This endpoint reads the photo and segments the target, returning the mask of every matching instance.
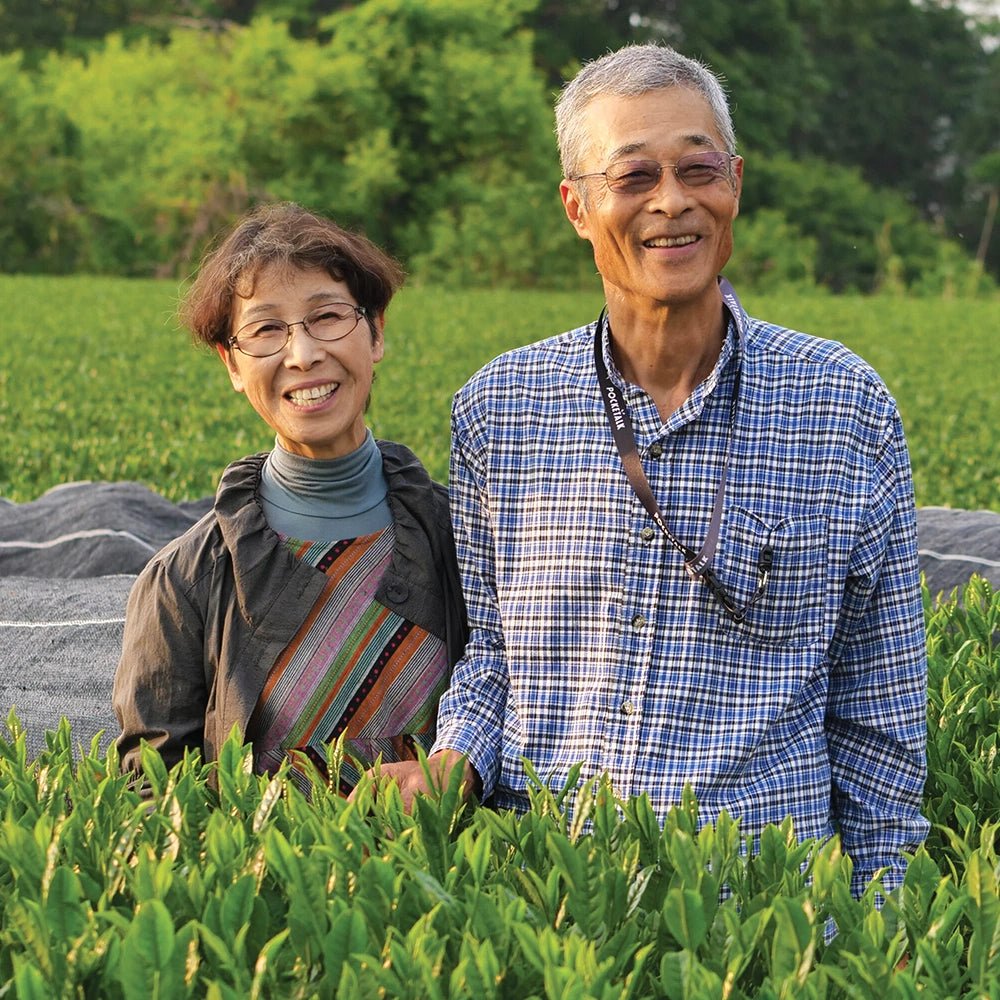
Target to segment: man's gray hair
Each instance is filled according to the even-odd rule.
[[[629,97],[671,87],[685,87],[701,94],[710,106],[726,152],[736,154],[736,140],[727,99],[719,79],[701,62],[684,56],[664,43],[630,44],[586,64],[561,92],[555,106],[557,140],[564,176],[570,179],[581,173],[590,138],[584,116],[585,108],[598,96]]]

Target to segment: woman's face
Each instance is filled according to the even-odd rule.
[[[253,408],[274,431],[280,444],[288,451],[312,459],[338,458],[355,450],[363,443],[366,433],[364,414],[373,379],[373,365],[383,357],[383,317],[371,317],[378,333],[373,341],[370,325],[362,318],[350,334],[336,341],[315,341],[299,322],[317,306],[337,301],[357,305],[346,284],[333,278],[323,269],[303,269],[273,264],[259,273],[250,299],[236,297],[231,335],[253,320],[274,319],[296,324],[284,349],[266,358],[249,357],[233,347],[217,346],[236,391],[245,393]]]

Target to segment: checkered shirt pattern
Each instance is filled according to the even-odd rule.
[[[704,584],[694,581],[630,488],[607,423],[593,361],[594,324],[507,353],[487,365],[459,391],[453,404],[451,486],[454,524],[472,637],[440,707],[436,747],[466,753],[496,806],[524,810],[528,802],[523,756],[552,787],[561,788],[572,765],[583,761],[581,780],[607,773],[621,798],[646,793],[661,820],[689,783],[698,796],[703,822],[727,810],[751,837],[790,814],[800,839],[839,834],[854,863],[857,893],[883,865],[887,890],[899,884],[906,864],[899,851],[913,849],[928,832],[920,807],[926,764],[926,661],[910,465],[896,404],[875,371],[841,345],[747,318],[741,391],[715,571],[739,604],[754,593],[760,548],[772,545],[775,563],[768,589],[741,625],[728,620]],[[733,325],[711,375],[664,424],[648,394],[623,380],[604,341],[605,362],[629,409],[644,469],[671,531],[695,550],[705,539],[726,446],[738,353]]]

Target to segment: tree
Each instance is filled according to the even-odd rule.
[[[134,38],[150,32],[143,22],[161,6],[154,0],[0,0],[0,52],[20,51],[24,53],[26,66],[35,66],[50,52],[83,52],[112,32],[122,32]]]
[[[83,221],[77,261],[84,269],[131,274],[187,274],[210,236],[259,200],[295,200],[363,231],[406,261],[415,275],[445,282],[553,284],[592,268],[570,227],[562,222],[550,99],[532,60],[533,36],[519,25],[534,0],[508,0],[485,10],[478,0],[372,0],[322,22],[322,40],[292,38],[286,26],[264,18],[211,31],[174,28],[166,46],[147,39],[129,44],[116,35],[85,58],[50,57],[39,79],[47,100],[78,136],[79,203]]]
[[[983,266],[986,262],[994,225],[1000,203],[1000,150],[983,157],[974,164],[970,172],[971,176],[983,186],[986,199],[986,205],[981,233],[975,259]]]
[[[50,105],[34,77],[24,72],[22,55],[0,56],[0,271],[26,270],[60,272],[77,267],[80,229],[78,151],[78,135],[71,122]]]
[[[560,174],[552,130],[551,100],[533,61],[533,34],[521,26],[537,0],[504,0],[486,6],[475,0],[370,0],[326,19],[320,27],[329,31],[328,56],[353,63],[353,73],[344,72],[339,79],[356,88],[359,95],[377,94],[381,103],[376,116],[365,116],[359,123],[369,144],[357,147],[355,171],[361,176],[397,181],[368,204],[360,223],[379,241],[397,251],[420,277],[480,284],[517,281],[532,284],[556,281],[568,272],[578,274],[585,256],[562,216],[557,187]],[[328,186],[325,200],[342,215],[350,206]],[[317,107],[321,114],[343,113],[343,102],[323,101]]]
[[[815,280],[834,291],[872,291],[884,280],[893,258],[898,258],[898,280],[909,283],[937,262],[937,245],[941,240],[899,193],[876,189],[865,182],[858,168],[843,167],[814,158],[800,161],[786,155],[767,156],[756,154],[749,158],[745,169],[742,205],[752,221],[754,213],[764,210],[781,212],[798,234],[810,239],[815,249]]]
[[[664,3],[663,38],[687,56],[701,60],[724,79],[730,98],[737,135],[743,146],[764,152],[793,151],[798,144],[800,135],[816,126],[816,108],[827,85],[816,66],[815,57],[808,44],[807,24],[822,0],[757,0],[752,4],[735,4],[727,0],[702,0],[696,5],[675,0]]]

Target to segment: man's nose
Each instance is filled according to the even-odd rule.
[[[691,205],[692,198],[690,188],[680,181],[672,167],[666,165],[663,169],[658,183],[649,195],[649,206],[652,211],[661,210],[670,218],[676,218]]]

